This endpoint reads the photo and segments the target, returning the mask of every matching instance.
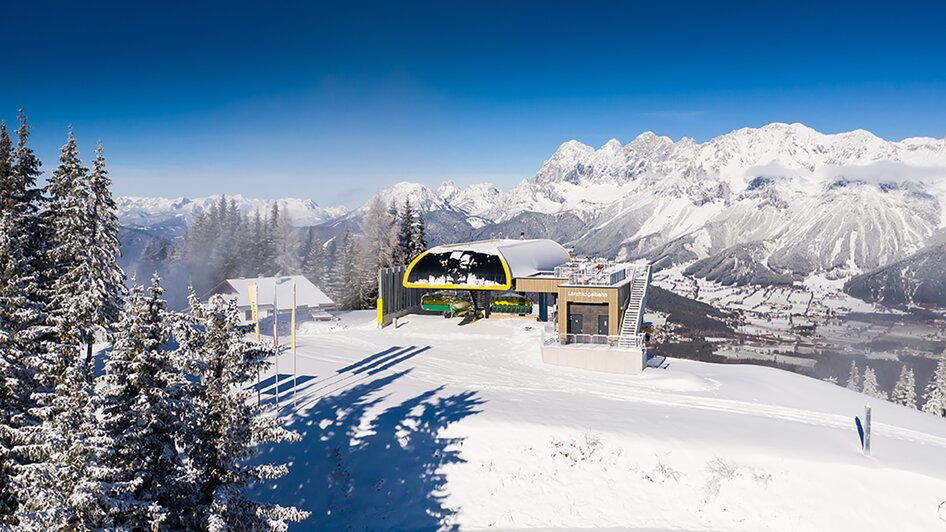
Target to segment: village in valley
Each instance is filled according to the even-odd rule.
[[[722,331],[718,336],[703,336],[713,347],[713,354],[733,362],[750,361],[769,364],[825,379],[834,379],[843,385],[850,359],[857,357],[871,362],[928,360],[932,366],[946,346],[946,316],[922,308],[914,313],[868,303],[850,296],[843,291],[844,280],[829,279],[824,276],[813,276],[805,282],[786,286],[723,285],[719,283],[685,275],[683,265],[655,271],[653,284],[679,295],[705,303],[723,312],[731,332]],[[686,327],[667,318],[669,313],[657,310],[650,317],[655,323],[655,345],[693,340]]]

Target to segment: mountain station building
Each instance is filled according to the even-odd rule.
[[[543,335],[542,356],[545,363],[617,373],[640,373],[646,363],[646,339],[650,337],[643,330],[643,317],[651,276],[651,267],[647,262],[619,263],[601,259],[573,260],[566,249],[552,240],[542,239],[525,240],[499,239],[437,246],[422,253],[405,268],[395,268],[379,277],[380,288],[379,321],[384,325],[384,312],[380,310],[392,291],[405,290],[428,297],[432,294],[469,294],[475,313],[481,309],[484,318],[498,317],[503,306],[495,303],[524,296],[536,303],[536,311],[514,317],[550,322]],[[392,274],[402,276],[400,287],[394,288],[382,277]],[[420,312],[415,306],[407,312]]]

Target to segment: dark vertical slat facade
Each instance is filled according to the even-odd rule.
[[[380,269],[378,276],[379,290],[379,297],[382,301],[382,326],[388,325],[393,318],[406,314],[411,310],[418,309],[421,303],[421,299],[426,291],[422,289],[405,288],[402,283],[407,267],[404,265]]]

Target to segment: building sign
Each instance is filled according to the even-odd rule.
[[[566,290],[566,298],[578,298],[595,299],[608,300],[608,293],[603,291],[583,290]]]

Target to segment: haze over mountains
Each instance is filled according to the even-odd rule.
[[[760,128],[743,128],[700,144],[686,137],[676,142],[646,131],[625,146],[613,139],[597,149],[573,140],[563,143],[532,177],[504,192],[487,183],[460,188],[447,181],[435,190],[418,183],[398,183],[379,194],[401,206],[407,198],[425,214],[430,242],[509,236],[550,237],[572,246],[580,253],[620,258],[648,257],[661,266],[687,263],[691,273],[729,283],[787,283],[813,273],[847,277],[897,262],[946,239],[946,139],[921,138],[887,141],[862,130],[828,136],[800,124],[773,123]],[[120,198],[121,223],[140,228],[182,223],[212,200]],[[346,213],[305,200],[278,200],[287,205],[297,226],[312,226],[325,235],[337,234],[346,223],[357,225],[364,208]],[[236,197],[242,209],[267,208],[270,202]]]

